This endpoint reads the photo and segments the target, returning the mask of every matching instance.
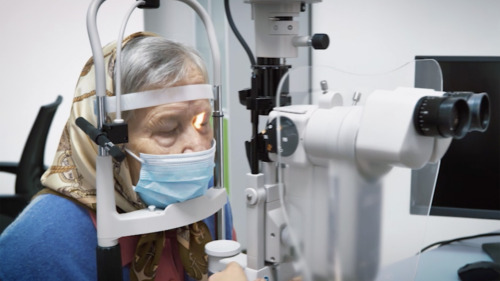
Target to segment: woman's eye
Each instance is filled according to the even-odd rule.
[[[164,135],[166,136],[174,134],[176,131],[176,129],[172,129],[170,130],[163,130],[159,132],[160,135]]]
[[[163,136],[168,136],[166,137],[173,135],[179,131],[179,125],[173,125],[173,124],[171,125],[162,127],[157,130],[157,134]]]
[[[178,136],[179,132],[179,127],[177,126],[175,127],[163,128],[158,130],[154,133],[152,137],[160,147],[168,147],[174,144]]]

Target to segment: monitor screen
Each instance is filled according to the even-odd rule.
[[[486,132],[471,132],[461,139],[454,139],[445,155],[442,159],[433,198],[430,215],[494,219],[500,219],[500,118],[499,114],[500,104],[500,57],[417,56],[416,59],[435,59],[442,69],[443,91],[468,91],[478,93],[484,92],[488,93],[490,104],[490,123]],[[420,196],[419,185],[424,184],[429,184],[429,179],[424,170],[412,170],[411,203],[411,214],[427,214],[427,209],[424,204],[429,200]],[[437,83],[425,75],[426,69],[417,65],[415,75],[415,87],[422,88],[430,88]]]

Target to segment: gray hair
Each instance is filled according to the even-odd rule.
[[[188,77],[193,68],[199,70],[203,76],[206,82],[208,82],[208,76],[205,64],[199,53],[193,48],[183,44],[160,37],[150,36],[142,36],[130,40],[124,47],[122,52],[121,69],[121,86],[123,94],[149,89],[166,88]]]

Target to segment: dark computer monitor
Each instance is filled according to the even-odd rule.
[[[462,139],[453,140],[448,150],[442,159],[431,208],[430,215],[493,219],[500,219],[500,111],[500,57],[441,56],[417,56],[416,59],[435,59],[442,69],[443,91],[469,91],[478,93],[483,92],[488,93],[490,101],[490,123],[486,133],[471,132]],[[411,203],[411,214],[427,214],[427,199],[420,196],[420,184],[428,184],[430,180],[425,178],[425,172],[412,170]],[[419,88],[432,88],[436,81],[426,75],[426,69],[417,64],[415,75],[415,86]]]

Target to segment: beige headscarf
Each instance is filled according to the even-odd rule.
[[[94,210],[96,209],[96,191],[95,187],[96,175],[95,159],[98,152],[98,147],[75,123],[76,118],[83,117],[92,124],[97,124],[94,108],[94,102],[96,94],[95,73],[93,59],[91,58],[86,63],[80,75],[77,85],[69,118],[64,128],[58,148],[52,165],[43,175],[41,179],[43,185],[67,196],[75,199],[84,205]],[[123,211],[127,212],[144,207],[133,190],[127,160],[120,163],[114,161],[114,169],[115,195],[117,206]],[[113,96],[113,72],[115,59],[116,43],[111,43],[103,48],[106,70],[106,95]],[[150,36],[154,34],[136,33],[124,39],[124,45],[133,38],[140,36]],[[107,116],[113,118],[111,114]]]
[[[94,102],[96,93],[95,76],[93,59],[91,58],[84,67],[78,81],[69,118],[64,128],[52,166],[44,173],[41,179],[43,185],[51,190],[75,200],[91,210],[96,210],[96,171],[95,162],[98,151],[98,147],[75,123],[76,118],[83,117],[92,124],[96,125],[97,121],[94,111]],[[207,279],[207,258],[204,252],[204,244],[212,239],[208,229],[202,221],[176,230],[182,264],[188,275],[198,280]],[[132,280],[153,280],[155,276],[162,249],[165,242],[165,236],[163,232],[142,235],[136,248],[135,257],[130,271]],[[132,182],[127,161],[117,162],[113,160],[114,166],[114,178],[116,206],[125,213],[145,207],[132,187]],[[106,70],[106,95],[110,96],[114,95],[113,86],[113,73],[115,60],[116,44],[112,43],[103,48]],[[122,42],[123,47],[132,39],[141,36],[157,36],[151,33],[140,32],[131,35]],[[115,117],[111,114],[107,114],[110,121]]]

